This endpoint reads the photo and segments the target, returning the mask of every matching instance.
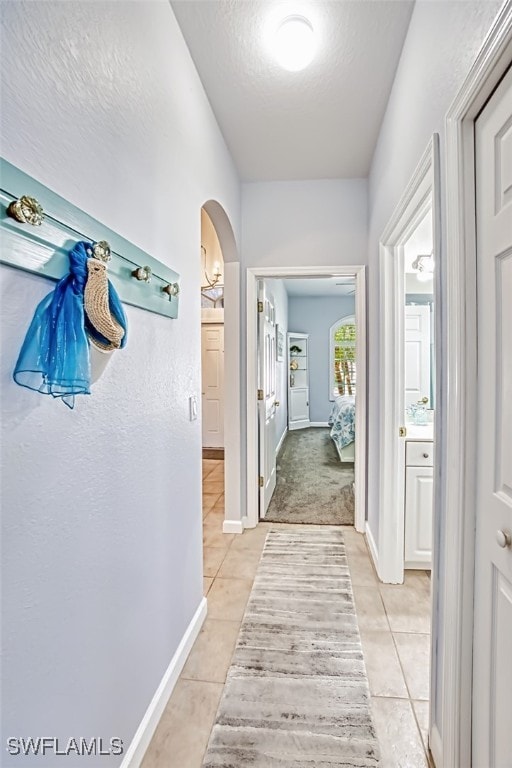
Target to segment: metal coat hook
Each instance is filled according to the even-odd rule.
[[[72,204],[0,157],[0,233],[4,247],[0,253],[0,261],[14,267],[58,281],[67,273],[70,242],[85,241],[89,257],[108,265],[111,280],[123,302],[173,319],[177,317],[180,299],[179,274]],[[162,292],[168,300],[163,302]],[[44,200],[44,207],[39,203]]]
[[[151,267],[147,266],[138,267],[130,273],[131,275],[140,281],[143,281],[147,283],[151,282],[152,272]]]
[[[170,301],[171,301],[173,297],[178,296],[179,292],[179,284],[177,283],[171,283],[173,284],[168,284],[162,288],[162,291],[167,294],[168,294],[169,300]]]
[[[6,211],[9,216],[21,223],[27,223],[36,226],[40,226],[44,217],[44,212],[42,207],[35,197],[24,195],[10,203]]]
[[[91,249],[93,257],[105,263],[109,262],[112,258],[110,245],[107,241],[102,240],[93,244]]]

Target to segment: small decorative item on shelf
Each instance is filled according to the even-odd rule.
[[[296,360],[292,360],[290,363],[290,369],[293,370],[297,370],[299,366],[298,362]]]
[[[298,355],[302,353],[302,349],[297,345],[292,345],[290,348],[290,353],[293,355]]]
[[[294,387],[295,383],[295,378],[293,373],[291,373],[290,376],[290,387]]]

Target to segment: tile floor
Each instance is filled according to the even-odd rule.
[[[264,523],[239,535],[228,535],[221,533],[224,515],[223,460],[204,459],[203,471],[204,594],[208,597],[208,616],[191,652],[142,763],[142,768],[200,768],[221,695],[242,619],[267,532],[273,525]],[[429,764],[426,749],[429,685],[430,580],[425,572],[409,571],[404,586],[383,585],[378,582],[369,557],[364,538],[352,528],[344,527],[345,542],[372,701],[372,709],[382,753],[382,768],[427,768]]]

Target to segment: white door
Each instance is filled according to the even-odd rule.
[[[431,353],[430,346],[431,337],[430,328],[430,306],[416,306],[406,305],[405,310],[405,408],[427,396],[430,400],[430,367],[430,357]]]
[[[475,146],[477,233],[478,404],[476,417],[478,426],[476,492],[477,515],[476,528],[474,622],[473,735],[473,768],[511,768],[512,764],[512,282],[512,70],[509,70],[475,124]]]
[[[203,447],[214,448],[224,447],[224,326],[220,324],[202,324],[202,429]]]
[[[259,285],[259,321],[258,325],[259,383],[259,463],[260,485],[260,518],[264,518],[276,485],[276,417],[276,330],[274,301],[272,295],[268,293],[265,282],[261,281]]]

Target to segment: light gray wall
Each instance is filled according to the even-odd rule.
[[[337,266],[366,264],[368,257],[367,224],[367,179],[342,179],[288,182],[242,183],[241,316],[241,366],[242,420],[241,424],[242,442],[242,499],[246,500],[246,425],[245,416],[247,408],[246,385],[246,298],[245,267],[267,267],[298,266]]]
[[[355,303],[354,296],[348,296],[339,298],[331,297],[293,297],[289,298],[288,320],[290,332],[301,332],[309,334],[309,359],[310,421],[315,422],[327,422],[333,403],[329,398],[329,354],[330,328],[337,320],[355,313]]]
[[[119,736],[127,747],[202,598],[201,423],[188,420],[188,395],[200,395],[200,207],[212,197],[222,203],[239,235],[239,186],[235,171],[168,1],[148,2],[3,2],[2,152],[9,161],[181,273],[180,316],[175,321],[128,306],[129,340],[126,350],[117,353],[89,398],[79,399],[73,412],[58,402],[14,385],[10,374],[37,302],[54,286],[43,279],[1,266],[2,348],[2,460],[3,732],[5,736],[88,736]],[[98,766],[98,757],[60,758],[63,765]],[[55,757],[48,753],[37,764],[55,768]],[[116,766],[121,759],[101,757],[101,765]],[[32,760],[15,757],[11,765],[24,766]]]
[[[433,133],[440,134],[441,185],[445,178],[444,116],[463,82],[501,4],[492,0],[485,2],[416,0],[414,9],[374,156],[369,179],[370,207],[369,234],[369,330],[371,349],[369,360],[369,418],[368,515],[370,528],[378,547],[380,466],[379,461],[379,416],[386,403],[380,402],[378,337],[379,331],[379,238],[401,197]],[[446,268],[443,260],[445,225],[444,190],[441,186],[442,205],[441,220],[442,251],[435,267],[441,270],[441,283]],[[443,671],[441,659],[434,658],[437,694],[442,690]],[[437,437],[436,448],[442,464],[447,465],[443,433]],[[443,604],[433,605],[438,617],[437,622],[440,641],[444,630]],[[436,360],[443,378],[445,369],[446,349],[437,347]],[[441,727],[441,703],[438,696],[433,703],[433,722]],[[436,580],[435,593],[440,594],[436,586],[445,576],[438,570],[433,574]],[[444,540],[439,538],[438,558],[443,555]],[[443,408],[442,392],[436,401],[436,409]],[[445,511],[440,509],[442,530]],[[446,385],[443,379],[442,391]]]
[[[378,541],[379,497],[379,415],[383,405],[380,401],[379,370],[380,365],[378,339],[379,329],[379,239],[434,132],[439,133],[441,140],[441,184],[444,178],[444,120],[446,112],[456,95],[501,4],[497,1],[444,0],[440,2],[417,0],[412,16],[373,158],[369,180],[369,331],[371,349],[369,360],[369,454],[368,517],[374,537]],[[438,266],[443,269],[442,258]]]

